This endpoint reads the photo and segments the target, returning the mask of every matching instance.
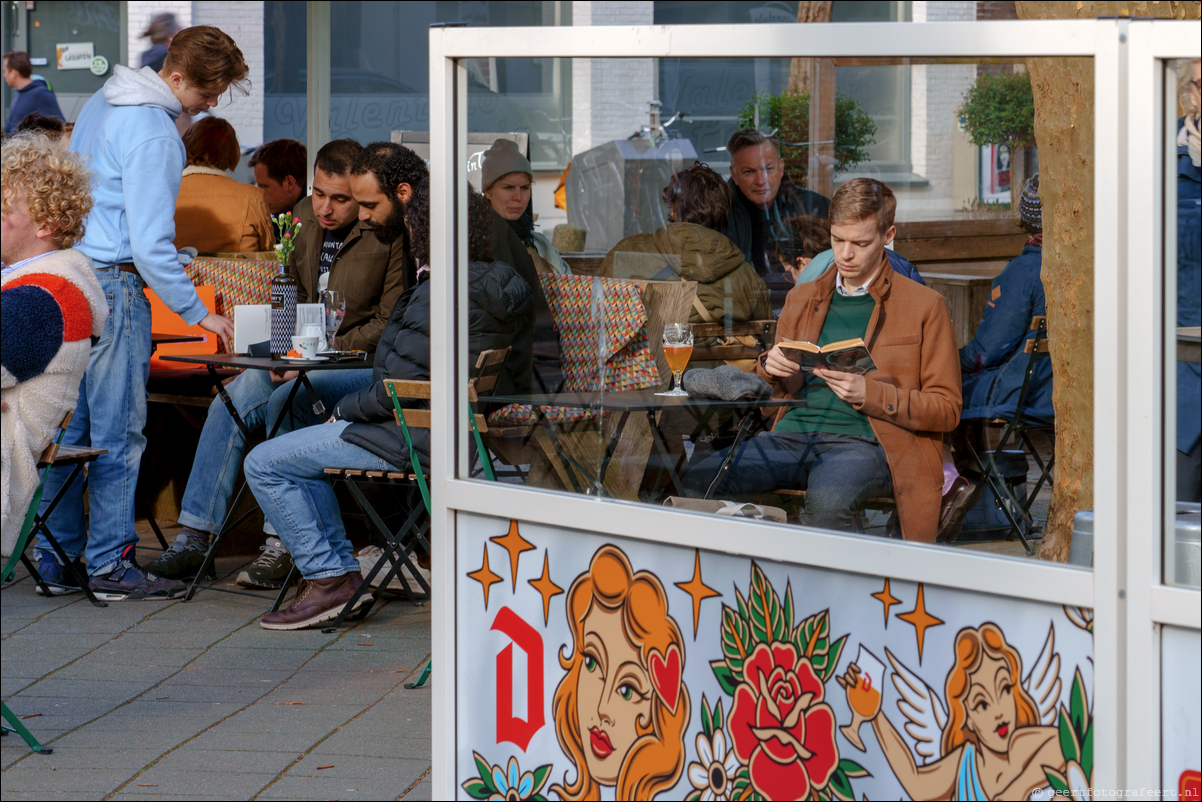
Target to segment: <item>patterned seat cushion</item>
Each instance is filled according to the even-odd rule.
[[[646,314],[637,285],[628,281],[582,276],[540,274],[540,281],[553,315],[554,324],[559,336],[565,392],[626,391],[658,386],[659,374],[649,343]],[[529,425],[538,421],[533,406],[515,404],[494,412],[489,419],[493,425]],[[559,425],[593,418],[595,413],[583,409],[551,407],[542,410],[549,420]]]
[[[195,286],[212,285],[215,289],[216,313],[231,317],[235,305],[261,304],[270,303],[270,282],[279,271],[278,263],[271,261],[230,260],[208,257],[197,257],[185,269]]]

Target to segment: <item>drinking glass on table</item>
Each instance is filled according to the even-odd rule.
[[[691,327],[688,323],[682,324],[671,323],[665,324],[663,336],[663,348],[669,366],[673,374],[673,389],[669,391],[655,394],[662,396],[688,397],[688,393],[682,388],[682,374],[690,359],[693,348],[693,336]]]
[[[324,290],[321,294],[321,301],[325,307],[325,315],[326,345],[327,349],[333,349],[332,341],[342,324],[345,314],[345,297],[341,291],[333,290]]]

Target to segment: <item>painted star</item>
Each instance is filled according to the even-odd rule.
[[[925,630],[931,627],[943,625],[944,621],[928,613],[925,607],[924,592],[924,585],[920,583],[918,587],[918,593],[915,608],[907,613],[899,614],[898,618],[914,626],[916,631],[919,660],[921,665],[924,645]]]
[[[528,584],[538,591],[542,598],[544,613],[544,627],[549,621],[549,604],[553,597],[564,593],[562,588],[553,583],[550,577],[548,553],[544,552],[544,561],[542,574],[537,580],[528,580]]]
[[[489,596],[491,585],[501,581],[501,577],[490,570],[487,546],[485,543],[482,566],[478,570],[467,574],[468,577],[482,584],[485,607],[487,611],[489,600]]]
[[[511,566],[511,576],[513,590],[516,594],[516,585],[518,570],[518,565],[521,554],[526,551],[534,550],[535,546],[520,536],[517,520],[511,520],[510,527],[506,535],[490,538],[491,541],[503,547],[508,552]]]
[[[720,593],[704,584],[702,580],[699,555],[699,548],[695,553],[695,563],[693,577],[687,582],[679,582],[673,584],[689,595],[692,600],[694,625],[694,639],[696,639],[698,629],[700,608],[702,600],[712,597],[721,597]]]
[[[881,602],[884,608],[884,618],[885,628],[887,629],[889,617],[889,610],[891,606],[898,604],[902,601],[891,595],[890,588],[890,580],[886,577],[884,587],[879,593],[869,594],[874,598]]]

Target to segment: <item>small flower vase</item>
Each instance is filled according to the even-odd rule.
[[[271,310],[271,332],[270,343],[272,358],[279,359],[286,355],[292,348],[291,338],[296,334],[296,314],[298,287],[297,280],[281,272],[272,279],[270,288]]]

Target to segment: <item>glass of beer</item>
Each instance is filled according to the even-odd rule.
[[[688,397],[688,393],[682,388],[682,374],[690,359],[693,348],[693,336],[690,324],[665,323],[663,338],[663,347],[668,364],[673,374],[673,388],[669,391],[655,394],[663,396]]]
[[[840,727],[840,731],[851,744],[861,751],[867,751],[859,735],[859,728],[863,723],[876,717],[880,710],[882,702],[882,683],[884,678],[885,666],[861,644],[856,661],[850,668],[857,676],[856,684],[846,686],[847,701],[852,711],[852,721],[847,725]]]

